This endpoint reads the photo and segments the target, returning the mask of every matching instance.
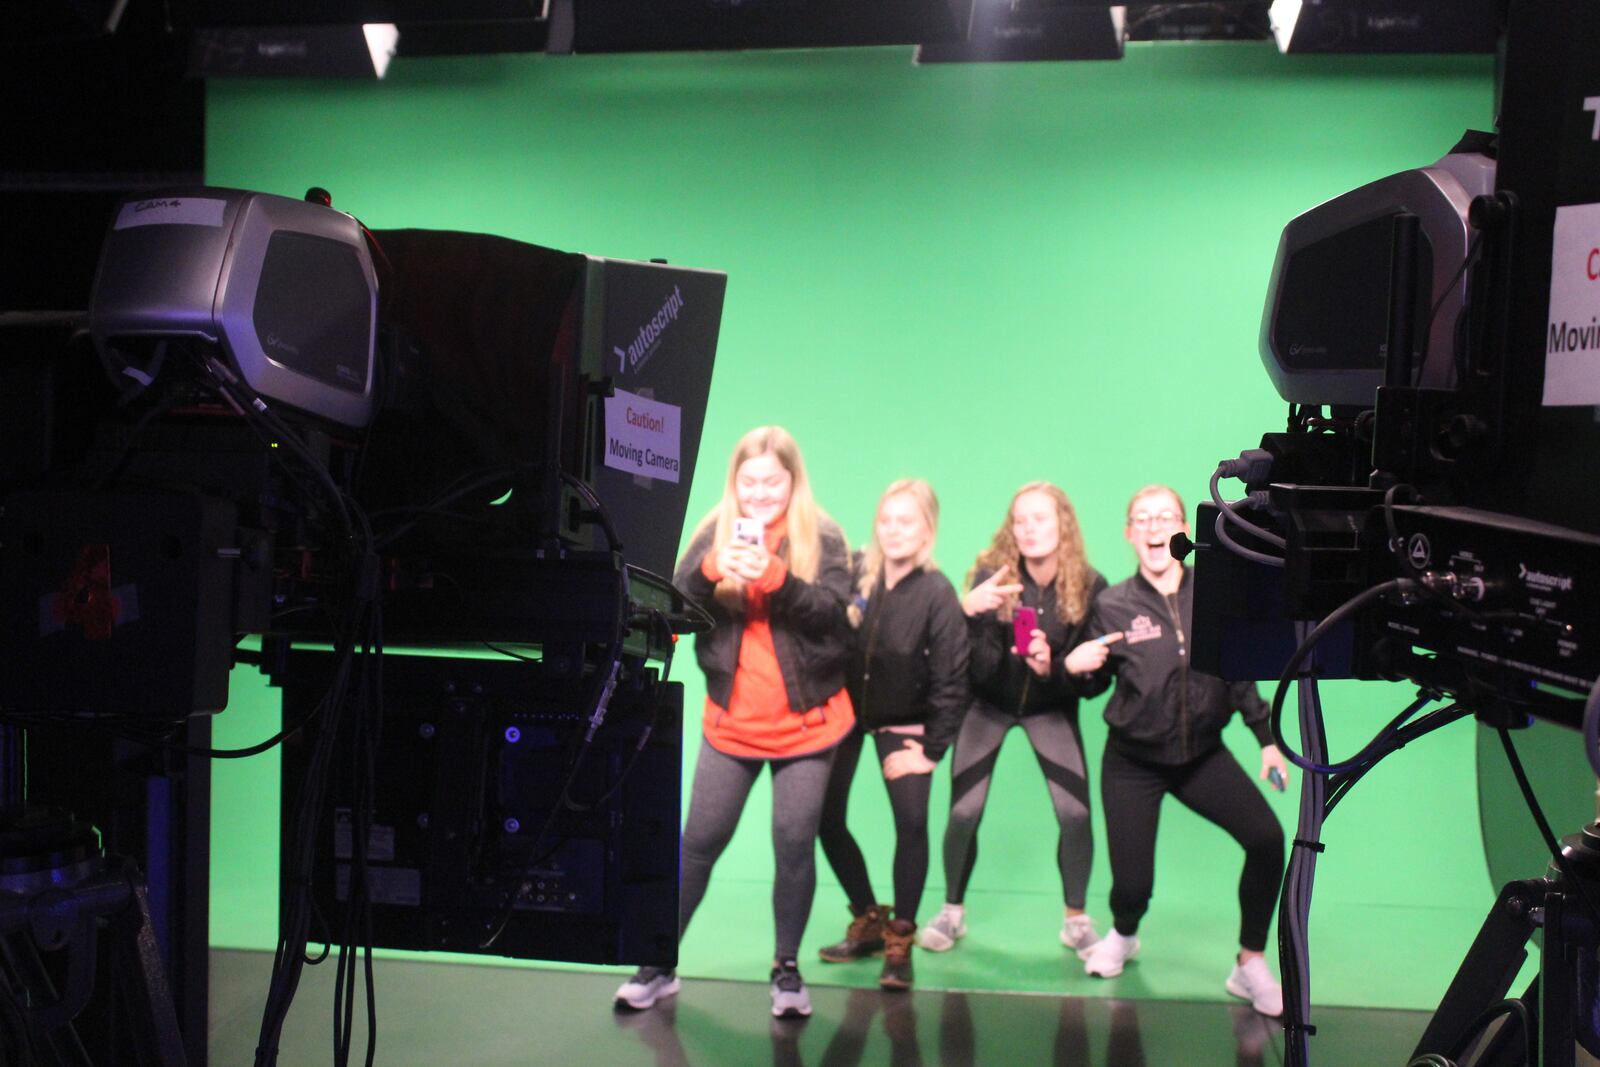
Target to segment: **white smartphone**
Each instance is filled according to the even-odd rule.
[[[759,519],[743,517],[735,518],[733,535],[735,540],[753,545],[761,545],[764,534],[764,525]]]

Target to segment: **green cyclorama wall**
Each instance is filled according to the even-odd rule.
[[[370,226],[476,230],[572,250],[722,269],[731,279],[691,514],[698,517],[717,500],[731,443],[752,424],[783,423],[801,441],[819,500],[860,544],[882,486],[903,475],[929,478],[944,503],[938,558],[958,583],[1023,481],[1057,481],[1075,499],[1093,563],[1115,582],[1134,566],[1120,529],[1126,498],[1144,483],[1171,482],[1195,504],[1216,461],[1253,445],[1285,415],[1255,353],[1264,290],[1281,226],[1298,211],[1384,174],[1429,162],[1492,117],[1491,63],[1487,58],[1281,57],[1269,46],[1132,46],[1123,62],[915,68],[906,49],[805,53],[398,61],[384,83],[212,82],[208,94],[208,182],[294,195],[319,184]],[[1473,727],[1464,723],[1400,754],[1364,781],[1329,824],[1314,913],[1320,999],[1423,1007],[1436,999],[1492,896],[1477,832]],[[275,926],[276,756],[217,767],[212,941],[218,945],[270,947]],[[1014,736],[997,769],[972,900],[1024,901],[1043,953],[1060,921],[1053,822],[1033,757]],[[1210,916],[1210,959],[1226,965],[1240,853],[1219,831],[1168,805],[1147,946],[1184,937],[1188,916]],[[771,871],[767,792],[758,788],[713,886],[742,886],[759,930]],[[1329,720],[1335,751],[1354,751],[1407,697],[1398,687],[1329,685]],[[853,821],[886,895],[891,832],[879,781],[867,763],[858,778]],[[239,677],[235,707],[216,721],[219,743],[252,741],[275,728],[277,705],[254,677]],[[806,952],[838,934],[843,903],[825,865]],[[943,882],[937,852],[949,782],[941,769],[934,799],[935,860],[922,919],[938,908]],[[696,752],[703,686],[687,654],[677,674],[688,686],[687,766]],[[1104,737],[1097,700],[1082,710],[1094,778]],[[1109,871],[1101,847],[1091,884],[1091,910],[1105,921]],[[760,979],[766,934],[728,956]],[[684,966],[720,967],[690,930]],[[1236,725],[1228,738],[1254,773],[1253,741]],[[1270,798],[1291,830],[1297,798]],[[1163,995],[1148,949],[1149,994]],[[1426,853],[1427,881],[1410,879]]]

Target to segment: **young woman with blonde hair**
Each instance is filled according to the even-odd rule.
[[[744,434],[732,455],[723,500],[699,525],[675,573],[675,583],[709,610],[718,625],[696,639],[696,656],[707,683],[703,733],[681,845],[680,935],[705,895],[711,869],[733,835],[747,797],[763,768],[770,768],[773,792],[773,839],[776,862],[773,902],[776,940],[771,977],[772,1014],[781,1017],[806,1017],[812,1009],[795,961],[815,891],[815,840],[834,748],[850,732],[855,720],[846,687],[850,561],[842,531],[816,506],[797,444],[781,427],[761,427]],[[617,990],[617,1007],[643,1009],[680,989],[675,973],[647,966]]]
[[[925,481],[906,479],[892,483],[881,496],[875,516],[874,533],[857,566],[851,621],[856,629],[849,688],[858,722],[839,748],[828,787],[819,836],[826,856],[846,893],[854,917],[843,940],[820,951],[824,962],[845,962],[884,952],[880,986],[899,991],[912,985],[911,947],[929,863],[928,814],[932,772],[955,736],[970,699],[967,679],[968,637],[957,593],[931,559],[938,525],[938,500]],[[897,832],[893,863],[894,902],[892,912],[876,903],[865,860],[845,821],[850,791],[866,736],[870,735],[881,767]]]
[[[1099,938],[1084,908],[1093,851],[1088,779],[1077,715],[1082,682],[1062,670],[1060,655],[1080,642],[1092,600],[1106,583],[1087,561],[1075,510],[1065,493],[1053,484],[1033,481],[1016,491],[990,546],[980,554],[969,577],[970,590],[963,599],[971,646],[970,677],[975,696],[955,743],[952,765],[951,811],[944,839],[946,902],[940,913],[921,930],[920,944],[933,951],[947,950],[966,933],[964,896],[977,856],[976,836],[1001,745],[1012,727],[1023,728],[1039,762],[1059,825],[1057,860],[1063,888],[1064,910],[1060,941],[1081,955]],[[1037,619],[1019,647],[1016,620],[1026,610]]]

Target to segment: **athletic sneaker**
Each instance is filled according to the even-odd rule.
[[[1090,948],[1085,959],[1085,973],[1091,976],[1111,978],[1121,974],[1125,963],[1137,954],[1140,944],[1136,936],[1126,937],[1113,929]]]
[[[680,989],[680,982],[674,970],[646,966],[638,969],[633,976],[618,989],[615,998],[615,1006],[620,1010],[642,1011],[652,1007],[659,999],[677,994]]]
[[[1224,986],[1230,994],[1250,1002],[1253,1008],[1262,1015],[1277,1017],[1283,1013],[1283,1002],[1281,985],[1273,976],[1264,958],[1260,955],[1251,957],[1246,963],[1236,963]]]
[[[1074,950],[1080,959],[1086,959],[1091,948],[1100,941],[1100,936],[1095,928],[1091,917],[1086,914],[1065,917],[1060,934],[1060,939],[1063,945]]]
[[[964,907],[947,903],[933,920],[924,926],[919,933],[918,942],[922,947],[930,951],[941,952],[951,949],[957,940],[965,936],[967,931],[964,921]]]
[[[771,973],[772,1015],[777,1018],[799,1018],[808,1017],[812,1011],[807,991],[794,960],[783,960]]]

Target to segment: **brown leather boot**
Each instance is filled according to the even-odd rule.
[[[862,911],[851,909],[855,917],[848,927],[844,937],[840,942],[820,949],[819,954],[823,961],[832,963],[849,962],[874,956],[884,950],[884,929],[891,908],[883,905],[874,905]]]
[[[896,918],[887,924],[884,930],[884,961],[879,980],[880,988],[891,991],[909,990],[913,983],[913,968],[911,956],[916,930],[916,924],[909,920]]]

